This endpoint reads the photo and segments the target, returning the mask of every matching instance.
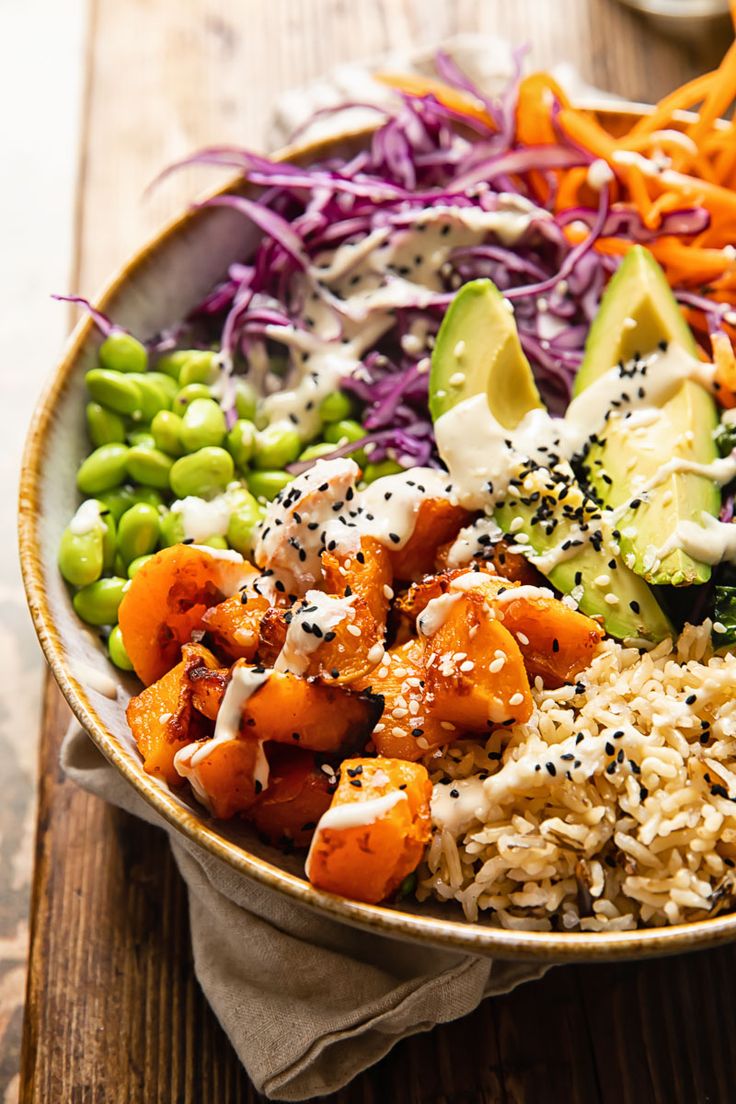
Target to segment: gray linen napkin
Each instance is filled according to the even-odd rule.
[[[187,884],[195,971],[203,991],[257,1089],[275,1100],[297,1101],[335,1091],[386,1054],[400,1039],[468,1014],[486,996],[505,993],[520,983],[542,976],[546,968],[467,956],[373,935],[327,919],[244,877],[176,832],[147,805],[74,722],[66,735],[60,759],[67,776],[86,790],[167,831],[178,867]]]

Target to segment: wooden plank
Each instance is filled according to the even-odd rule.
[[[655,96],[703,67],[706,54],[696,45],[684,49],[647,35],[638,19],[610,0],[456,0],[355,0],[348,6],[338,0],[189,0],[185,10],[173,0],[120,4],[112,0],[94,0],[75,282],[88,291],[212,176],[197,169],[182,175],[142,202],[142,191],[161,165],[206,142],[235,142],[263,148],[272,100],[280,92],[344,61],[474,28],[532,41],[532,64],[561,59],[577,63],[587,79],[637,97]],[[59,776],[58,747],[69,713],[54,687],[48,688],[44,721],[31,957],[21,1099],[32,1104],[48,1101],[241,1104],[257,1098],[193,979],[184,890],[162,835],[80,792]],[[731,976],[736,952],[729,949],[671,963],[555,970],[543,981],[481,1006],[471,1017],[402,1043],[381,1064],[334,1098],[337,1104],[363,1104],[389,1100],[465,1104],[565,1101],[569,1102],[726,1100],[736,1068],[734,1014],[719,977]]]

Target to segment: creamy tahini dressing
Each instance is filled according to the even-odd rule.
[[[339,831],[372,825],[381,819],[400,802],[408,800],[405,791],[396,790],[381,796],[363,801],[358,800],[331,807],[320,818],[313,836],[305,865],[306,876],[311,879],[311,862],[322,833],[326,828]]]
[[[458,837],[463,834],[476,822],[483,823],[487,817],[489,805],[484,788],[484,780],[474,777],[434,785],[431,800],[431,813],[434,826],[440,829],[447,829],[453,837]]]
[[[105,524],[101,516],[100,503],[94,499],[88,499],[81,503],[68,525],[69,531],[76,536],[81,536],[104,528]]]
[[[492,234],[506,246],[514,245],[533,223],[538,223],[551,216],[520,196],[498,194],[495,210],[445,204],[406,214],[405,225],[378,228],[356,242],[348,242],[317,259],[304,280],[305,305],[302,314],[305,327],[266,326],[266,337],[290,348],[295,368],[286,388],[279,387],[263,401],[263,409],[270,422],[282,422],[298,429],[304,441],[316,435],[322,427],[318,411],[320,400],[358,369],[362,358],[395,323],[393,310],[410,305],[425,306],[445,290],[443,269],[453,249],[482,243]],[[414,336],[426,346],[426,334],[419,328]],[[311,289],[316,283],[325,289],[323,294]],[[423,351],[421,344],[414,349],[416,356]]]
[[[274,663],[274,670],[303,675],[308,669],[311,655],[322,643],[326,635],[344,620],[355,619],[354,598],[341,598],[316,590],[309,590],[299,604],[292,608],[292,615],[282,650]]]

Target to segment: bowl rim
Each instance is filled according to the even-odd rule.
[[[221,836],[212,823],[186,807],[131,760],[101,719],[84,686],[74,676],[50,611],[40,556],[37,506],[43,477],[43,450],[56,403],[75,369],[79,355],[94,325],[91,317],[84,317],[76,324],[65,345],[61,359],[42,391],[31,419],[23,453],[19,491],[18,531],[21,572],[32,620],[48,665],[74,715],[98,748],[164,821],[191,841],[248,878],[324,916],[377,934],[469,954],[549,963],[616,960],[663,955],[715,946],[736,939],[736,913],[664,927],[612,932],[549,932],[517,930],[405,911],[400,906],[370,905],[328,893]],[[194,206],[170,220],[128,259],[92,300],[102,312],[127,282],[163,244],[181,233],[199,214]],[[273,160],[314,161],[340,143],[365,141],[375,128],[369,125],[328,137],[284,147],[271,156]],[[650,105],[624,101],[586,99],[582,105],[602,116],[628,115],[638,117],[651,111]],[[206,195],[218,195],[245,187],[240,173]]]

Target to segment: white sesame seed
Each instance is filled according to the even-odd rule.
[[[429,748],[429,744],[425,737],[420,737],[416,739],[417,746],[425,750]]]
[[[503,668],[505,664],[505,658],[497,658],[492,661],[489,666],[489,672],[494,674],[500,672]]]
[[[450,722],[444,720],[439,723],[441,728],[447,731],[455,731],[455,725]]]
[[[516,692],[509,700],[509,706],[515,706],[520,705],[524,702],[524,697],[522,693]]]
[[[612,593],[606,594],[604,599],[606,603],[612,606],[618,605],[620,600],[618,596]]]
[[[352,624],[347,624],[347,631],[352,635],[359,638],[362,634],[360,627]]]
[[[392,588],[386,583],[383,587],[383,593],[384,597],[388,600],[392,600],[394,596],[394,592]]]
[[[522,528],[524,524],[524,520],[521,516],[516,516],[511,522],[509,526],[509,532],[513,534],[518,532]]]
[[[398,720],[405,718],[408,714],[408,710],[403,708],[396,707],[391,711],[391,715],[393,719]]]
[[[521,644],[525,646],[529,644],[529,639],[524,633],[520,631],[516,633],[517,638]]]
[[[380,722],[375,725],[373,730],[375,733],[379,733],[383,731],[384,731],[385,725],[381,722]]]
[[[395,736],[402,736],[406,734],[404,728],[400,726],[394,726],[392,729],[392,734]]]
[[[715,621],[713,624],[713,628],[716,633],[722,634],[727,631],[725,625],[719,621]]]
[[[456,372],[449,378],[449,383],[451,386],[458,387],[463,385],[465,381],[465,373],[461,372]]]
[[[467,660],[460,664],[460,672],[466,673],[473,670],[475,665],[473,661]]]
[[[465,351],[466,345],[464,340],[459,340],[456,344],[453,351],[456,358],[461,358]]]
[[[414,716],[418,714],[420,706],[418,701],[412,699],[408,704],[409,713]]]
[[[605,587],[610,585],[610,576],[606,574],[602,574],[597,576],[594,581],[596,586]]]

